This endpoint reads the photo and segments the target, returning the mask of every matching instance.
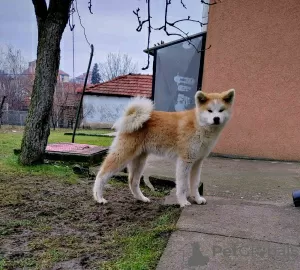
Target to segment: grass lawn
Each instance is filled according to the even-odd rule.
[[[19,173],[24,174],[44,175],[61,176],[66,178],[66,176],[70,177],[71,181],[75,177],[71,171],[68,166],[54,165],[44,165],[28,167],[24,167],[20,166],[17,162],[17,157],[13,153],[13,149],[18,149],[21,147],[21,143],[23,132],[23,128],[19,127],[13,127],[3,126],[0,130],[0,143],[1,147],[0,152],[0,167],[2,172],[11,173],[15,175]],[[109,146],[112,142],[112,138],[104,137],[82,136],[75,136],[75,143],[83,143],[95,145],[105,146]],[[55,131],[51,130],[50,136],[48,141],[49,143],[62,142],[71,142],[72,136],[67,136],[63,134],[66,132],[72,132],[72,130],[62,129],[56,129]],[[84,133],[93,134],[101,134],[111,132],[108,130],[84,130]],[[77,131],[82,132],[82,129]]]
[[[98,205],[92,200],[91,191],[94,179],[78,178],[68,166],[62,164],[54,165],[42,165],[30,167],[22,167],[17,162],[17,158],[13,153],[13,148],[20,148],[22,136],[22,128],[1,127],[0,132],[0,265],[0,270],[9,269],[110,269],[139,270],[154,269],[180,214],[180,208],[163,206],[163,193],[144,190],[145,194],[153,201],[149,204],[135,202],[126,184],[112,180],[106,191],[109,204],[105,206]],[[104,137],[77,136],[75,142],[106,146],[110,145],[112,139]],[[51,131],[49,142],[67,142],[71,141],[71,136],[63,136],[64,132],[70,132],[70,130]],[[99,131],[87,131],[91,134],[99,134]]]

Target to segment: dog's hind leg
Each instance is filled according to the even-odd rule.
[[[201,173],[202,162],[203,162],[202,160],[198,160],[193,164],[190,177],[190,194],[197,204],[206,204],[206,199],[199,194],[199,189]]]
[[[140,181],[147,158],[147,154],[143,153],[142,154],[133,159],[127,166],[128,170],[128,176],[129,186],[132,193],[134,197],[138,200],[145,202],[150,202],[150,200],[146,197],[145,197],[140,189]]]
[[[103,204],[107,203],[107,200],[103,198],[103,195],[104,187],[107,183],[110,178],[116,173],[122,170],[127,164],[134,156],[134,155],[130,156],[124,152],[123,153],[113,152],[112,152],[108,154],[108,155],[105,159],[96,177],[96,178],[93,189],[93,194],[94,198],[98,203],[102,203]]]

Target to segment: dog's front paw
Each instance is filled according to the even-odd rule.
[[[146,203],[150,203],[150,199],[144,196],[144,198],[143,196],[140,200]]]
[[[140,197],[135,197],[135,199],[136,199],[143,202],[148,203],[150,202],[150,199],[144,196]]]
[[[182,208],[186,206],[190,206],[192,204],[190,202],[186,200],[187,201],[179,202],[180,207],[182,207]]]
[[[103,204],[103,205],[108,203],[108,201],[107,200],[103,198],[100,198],[96,200],[99,204]]]
[[[98,195],[97,192],[94,192],[93,196],[94,195],[95,202],[96,201],[100,204],[106,204],[109,202],[101,196]]]
[[[200,205],[205,204],[207,203],[206,199],[203,197],[200,196],[195,198],[196,203]]]

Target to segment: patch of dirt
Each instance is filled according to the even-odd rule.
[[[22,126],[5,125],[2,125],[1,128],[1,133],[22,133],[24,131],[24,127]]]
[[[112,240],[115,233],[125,234],[132,229],[146,227],[166,210],[162,203],[164,198],[149,196],[152,202],[148,204],[135,201],[131,194],[127,185],[123,184],[112,184],[106,189],[105,196],[110,202],[104,206],[95,203],[92,197],[92,191],[93,180],[82,179],[76,184],[69,184],[62,180],[33,176],[14,179],[12,176],[0,174],[0,260],[5,261],[5,269],[26,269],[30,268],[45,269],[95,269],[101,262],[113,260],[120,255],[120,245]]]

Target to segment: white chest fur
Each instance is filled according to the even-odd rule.
[[[189,141],[189,145],[188,149],[189,153],[189,158],[194,159],[206,158],[210,153],[216,144],[218,138],[221,130],[221,128],[211,128],[207,129],[201,128],[195,134]]]

